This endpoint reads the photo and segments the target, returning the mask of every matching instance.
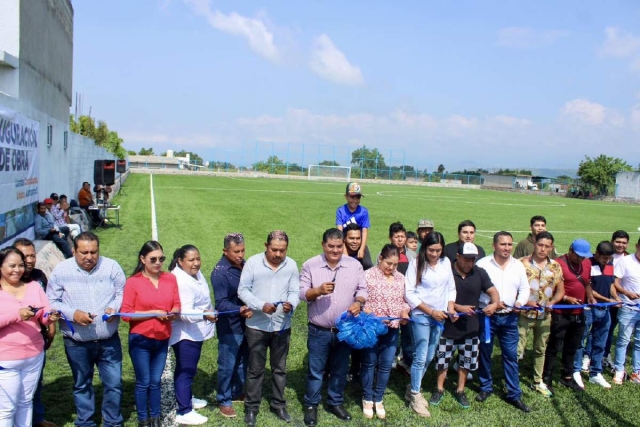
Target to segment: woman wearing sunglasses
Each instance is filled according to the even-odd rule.
[[[121,312],[136,314],[131,316],[122,316],[123,320],[130,323],[129,352],[134,369],[136,381],[134,396],[138,415],[138,426],[143,427],[160,427],[161,395],[161,376],[165,365],[172,328],[171,322],[176,319],[181,307],[177,281],[175,275],[162,271],[162,266],[165,260],[162,247],[157,241],[148,241],[142,247],[139,253],[138,264],[125,285]]]
[[[185,245],[175,251],[169,269],[177,280],[183,314],[192,314],[180,316],[180,321],[174,323],[169,343],[174,351],[176,362],[174,377],[174,386],[178,408],[177,409],[176,423],[186,425],[198,425],[206,423],[208,418],[194,411],[207,405],[206,401],[193,397],[192,392],[193,379],[197,371],[197,367],[201,354],[203,343],[214,336],[216,316],[212,315],[196,315],[197,313],[212,312],[213,308],[208,284],[200,270],[201,266],[201,260],[200,253],[194,245]]]

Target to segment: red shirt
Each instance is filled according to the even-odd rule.
[[[159,279],[157,289],[148,278],[139,273],[128,278],[125,285],[121,312],[126,313],[134,313],[140,311],[161,310],[165,312],[180,311],[181,307],[176,277],[170,273],[162,272]],[[141,320],[135,318],[123,316],[123,320],[130,323],[130,333],[143,335],[148,338],[159,340],[169,339],[172,331],[171,322],[161,321],[156,318]]]
[[[566,255],[556,259],[562,269],[564,284],[565,296],[576,298],[583,304],[587,303],[585,286],[578,278],[579,275],[585,283],[589,283],[591,278],[591,264],[589,258],[584,259],[577,270],[575,269],[573,265],[569,266],[569,262]],[[565,314],[580,314],[584,311],[580,307],[580,309],[569,310],[565,309],[561,310],[555,310],[556,313]]]

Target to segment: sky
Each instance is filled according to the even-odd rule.
[[[498,1],[384,1],[282,0],[276,1],[160,0],[74,0],[74,92],[82,95],[81,113],[88,113],[118,132],[130,151],[152,146],[157,154],[169,149],[193,151],[208,160],[247,164],[273,155],[305,166],[329,159],[347,165],[352,151],[360,147],[377,148],[389,164],[405,164],[432,171],[441,163],[450,171],[480,168],[576,168],[583,157],[603,154],[622,158],[635,167],[640,163],[640,2],[634,0]]]

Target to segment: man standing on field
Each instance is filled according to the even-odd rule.
[[[519,242],[516,247],[513,256],[518,259],[533,254],[536,245],[535,240],[536,235],[546,230],[546,219],[542,216],[539,215],[531,217],[530,221],[530,227],[531,231],[526,238]],[[557,255],[554,247],[548,257],[551,259],[555,259]]]
[[[475,239],[476,227],[474,223],[470,220],[463,220],[458,226],[458,241],[447,244],[444,248],[444,254],[450,260],[452,264],[456,261],[458,248],[460,244],[464,244],[465,242],[474,243]],[[476,244],[478,251],[478,259],[480,260],[486,256],[483,248]]]

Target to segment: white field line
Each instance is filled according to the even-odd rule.
[[[153,180],[153,176],[154,175],[150,174],[150,185],[151,207],[151,228],[152,240],[158,241],[158,233],[156,215],[155,203],[154,194]]]
[[[575,235],[584,234],[607,234],[611,235],[615,231],[571,231],[551,230],[547,230],[552,234],[577,234]],[[530,233],[532,230],[517,231],[505,230],[476,230],[476,234],[483,233],[496,233],[500,231],[508,231],[511,233]]]
[[[165,366],[161,378],[161,426],[174,426],[176,413],[175,408],[174,376],[173,357],[170,351],[167,355]],[[158,232],[153,183],[153,175],[150,173],[150,188],[151,210],[151,228],[152,240],[158,241]]]

